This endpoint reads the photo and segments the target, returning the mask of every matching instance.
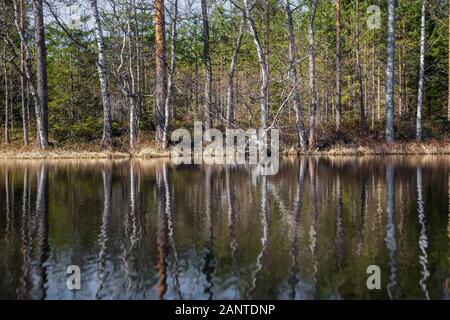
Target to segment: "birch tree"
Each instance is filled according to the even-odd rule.
[[[426,25],[426,8],[427,2],[426,0],[422,0],[421,19],[421,25],[420,48],[420,54],[419,77],[418,100],[417,108],[416,127],[416,138],[417,142],[422,142],[422,108],[424,92],[425,62],[425,47]]]
[[[41,119],[40,112],[40,99],[37,92],[36,85],[36,81],[32,72],[31,60],[32,56],[31,52],[27,38],[25,34],[25,30],[20,27],[20,9],[19,5],[18,0],[13,0],[14,12],[14,21],[20,40],[24,53],[23,68],[28,86],[33,100],[35,109],[37,126],[37,136],[40,146],[42,139],[40,136]]]
[[[111,124],[112,120],[110,99],[109,94],[109,87],[107,77],[107,70],[104,39],[102,26],[98,8],[97,0],[90,0],[90,4],[92,13],[94,19],[95,33],[98,51],[97,65],[102,99],[103,107],[103,133],[102,142],[105,147],[109,147],[112,142],[112,129]]]
[[[178,8],[178,0],[174,0],[174,2],[171,7],[171,19],[170,42],[170,61],[169,70],[167,78],[167,94],[166,96],[164,113],[165,117],[163,139],[163,148],[167,148],[168,144],[168,134],[170,122],[171,114],[170,109],[174,110],[173,106],[172,97],[172,91],[174,74],[175,70],[176,56],[175,48],[177,32]]]
[[[267,129],[268,125],[268,109],[269,105],[268,96],[268,83],[269,79],[268,78],[267,69],[264,50],[261,44],[261,42],[257,31],[255,22],[251,14],[251,8],[253,8],[253,5],[249,3],[249,0],[244,0],[244,6],[241,10],[243,11],[245,17],[255,45],[257,53],[258,61],[260,69],[260,75],[261,83],[260,87],[261,113],[261,121],[260,125],[262,129]]]
[[[317,94],[316,77],[315,56],[314,33],[314,24],[315,16],[317,8],[318,0],[311,0],[311,11],[308,26],[309,52],[309,84],[311,97],[310,112],[310,121],[309,144],[309,149],[311,150],[315,149],[316,145],[316,126],[317,118],[316,120],[317,106]]]
[[[394,125],[394,84],[395,62],[395,9],[396,5],[395,0],[388,0],[388,27],[387,50],[386,82],[386,129],[385,136],[386,142],[393,142],[395,138]]]
[[[292,10],[291,9],[289,0],[285,0],[285,7],[287,23],[288,34],[289,42],[289,76],[291,84],[292,92],[292,100],[294,108],[296,115],[296,126],[299,139],[299,144],[301,149],[305,149],[307,145],[305,130],[303,120],[303,115],[299,92],[298,87],[297,70],[296,68],[297,64],[296,53],[297,49],[295,43],[295,38],[293,28]]]

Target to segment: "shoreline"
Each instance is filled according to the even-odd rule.
[[[371,156],[384,155],[388,156],[397,155],[450,155],[450,142],[441,142],[433,141],[424,143],[411,142],[401,143],[403,142],[385,143],[376,143],[365,145],[335,145],[327,149],[311,151],[297,151],[292,149],[284,154],[291,155],[341,156]]]
[[[390,144],[384,143],[376,143],[369,145],[362,145],[358,146],[352,145],[336,145],[322,150],[318,149],[314,151],[301,151],[293,147],[280,152],[280,156],[350,156],[415,155],[450,155],[450,142],[441,143],[434,141],[432,142],[422,143],[410,142],[406,143],[396,142]],[[14,160],[77,159],[83,160],[96,159],[155,159],[170,158],[170,150],[163,150],[151,147],[147,147],[133,152],[116,151],[112,150],[96,151],[83,150],[78,151],[67,149],[51,149],[47,150],[33,149],[16,149],[0,150],[0,160]]]

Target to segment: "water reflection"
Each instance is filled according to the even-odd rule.
[[[422,171],[421,167],[417,167],[417,196],[418,216],[420,227],[419,244],[420,252],[419,261],[422,268],[421,273],[422,277],[419,282],[420,285],[425,295],[426,299],[429,299],[429,295],[426,283],[427,278],[429,277],[427,247],[428,249],[428,238],[426,233],[425,216],[424,208],[423,191],[423,184]]]
[[[402,299],[406,298],[433,299],[449,298],[450,252],[450,159],[446,157],[334,158],[316,158],[284,159],[277,176],[257,176],[252,166],[175,166],[165,161],[92,161],[0,162],[0,298],[21,299],[262,299],[270,298],[287,299]],[[80,265],[82,273],[82,289],[77,291],[68,291],[66,268],[73,264]],[[382,290],[368,291],[366,268],[374,263],[382,269]]]
[[[387,217],[386,228],[386,235],[385,240],[388,251],[388,256],[389,278],[387,288],[388,294],[390,299],[394,298],[393,290],[397,283],[396,279],[397,267],[396,257],[397,249],[396,237],[395,212],[395,196],[394,173],[394,169],[392,164],[388,163],[386,167],[386,190],[387,198],[386,213]]]
[[[98,238],[99,247],[98,264],[98,285],[97,290],[95,296],[97,299],[102,298],[101,293],[104,283],[108,274],[108,269],[106,268],[107,258],[107,252],[108,232],[111,214],[112,207],[112,170],[110,165],[109,165],[102,168],[103,188],[103,208],[102,221]]]

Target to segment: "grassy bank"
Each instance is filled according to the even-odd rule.
[[[60,147],[49,147],[47,150],[43,150],[34,145],[22,147],[11,145],[0,147],[0,159],[117,159],[140,158],[161,158],[170,157],[170,152],[166,150],[162,150],[149,146],[143,146],[138,148],[134,151],[129,151],[123,148],[118,148],[104,149],[97,145],[84,144],[82,145],[71,145]]]
[[[360,145],[352,144],[338,144],[328,147],[311,151],[302,151],[292,148],[283,152],[285,155],[326,155],[330,156],[349,155],[361,156],[366,155],[446,155],[446,154],[450,155],[450,141],[436,141],[434,140],[421,143],[413,142],[396,142],[392,143],[378,142],[365,143]]]
[[[88,145],[80,146],[51,147],[46,150],[42,150],[35,146],[23,147],[11,146],[3,146],[0,150],[0,159],[103,159],[154,158],[166,158],[170,157],[170,150],[161,150],[149,145],[141,146],[134,151],[120,150],[113,149],[105,150],[97,146]],[[365,143],[360,145],[352,144],[338,144],[324,148],[311,151],[301,151],[294,147],[288,148],[283,148],[282,155],[325,155],[329,156],[350,155],[358,156],[369,155],[442,155],[446,154],[450,155],[450,141],[437,141],[433,140],[422,143],[410,142],[397,142],[389,144],[382,142],[377,142]]]

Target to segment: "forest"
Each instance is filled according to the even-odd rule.
[[[282,148],[296,152],[328,149],[338,146],[358,147],[378,143],[422,143],[447,144],[450,115],[449,5],[447,0],[198,0],[0,0],[0,96],[0,105],[3,136],[2,150],[58,149],[117,150],[131,153],[146,147],[169,149],[171,131],[178,128],[193,129],[194,120],[201,120],[205,128],[277,128],[281,130]]]

